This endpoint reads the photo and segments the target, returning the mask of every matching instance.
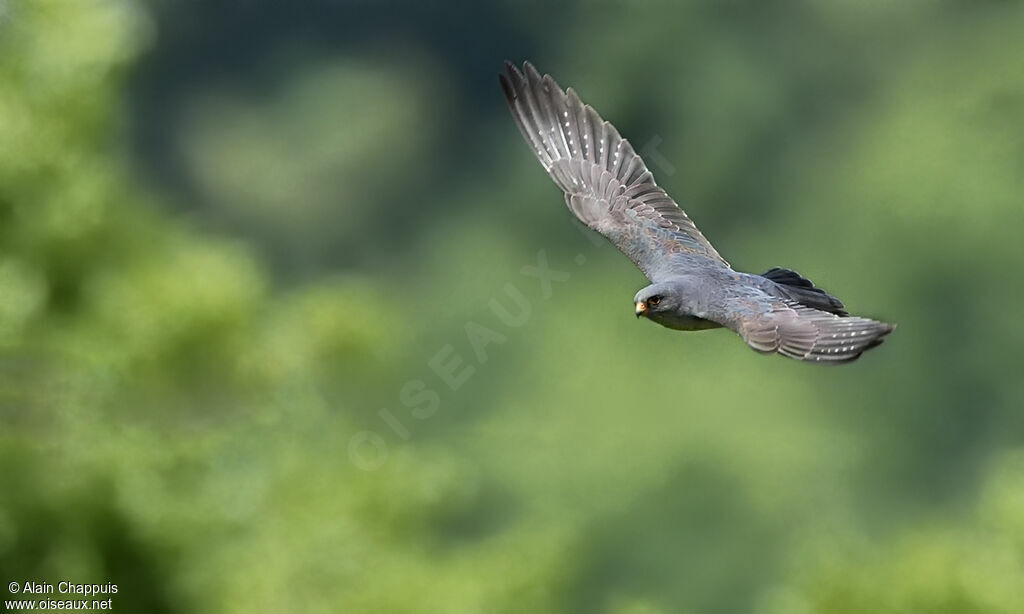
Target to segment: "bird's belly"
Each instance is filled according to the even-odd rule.
[[[666,327],[677,330],[690,331],[710,329],[722,327],[717,323],[700,317],[685,315],[666,315],[655,319],[658,323]]]

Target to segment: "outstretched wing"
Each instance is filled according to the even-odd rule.
[[[890,324],[854,316],[843,317],[786,300],[764,297],[757,299],[738,299],[719,322],[739,333],[750,347],[761,353],[776,353],[799,360],[833,364],[839,364],[855,360],[864,352],[881,344],[894,327]]]
[[[510,110],[525,139],[556,184],[563,190],[570,210],[586,225],[604,235],[624,253],[653,281],[684,269],[698,260],[729,266],[679,206],[658,186],[641,158],[611,124],[601,119],[591,106],[582,103],[572,88],[564,92],[549,75],[541,76],[528,61],[522,73],[512,64],[506,63],[507,73],[499,76]]]

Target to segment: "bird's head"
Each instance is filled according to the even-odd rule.
[[[676,289],[671,284],[663,283],[656,283],[642,289],[634,296],[635,313],[638,318],[642,316],[656,319],[659,314],[669,313],[679,307],[679,295]]]

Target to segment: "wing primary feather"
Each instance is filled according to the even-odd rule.
[[[513,112],[512,114],[517,125],[527,142],[531,144],[539,160],[546,170],[550,170],[553,163],[552,157],[539,133],[538,129],[534,123],[530,113],[524,107],[524,100],[513,92],[509,94],[506,88],[508,105]],[[503,76],[502,87],[509,88],[513,86]]]
[[[507,62],[508,72],[512,87],[514,96],[509,102],[510,106],[514,105],[513,113],[520,125],[520,130],[525,133],[528,142],[532,143],[542,164],[549,170],[557,156],[557,151],[550,146],[544,135],[539,119],[539,113],[531,90],[528,86],[526,78],[515,66]]]
[[[790,358],[827,364],[840,364],[855,360],[866,351],[881,344],[894,328],[891,324],[854,316],[843,317],[794,303],[771,299],[762,312],[729,325],[739,332],[750,347],[760,352],[777,352]]]
[[[528,82],[536,96],[547,127],[546,133],[560,158],[572,157],[564,134],[560,128],[559,119],[556,115],[552,102],[552,84],[550,78],[541,77],[532,64],[525,64]]]
[[[657,185],[653,176],[629,142],[591,107],[585,104],[574,89],[563,90],[550,75],[542,75],[527,61],[521,69],[508,62],[500,82],[507,102],[520,131],[538,159],[558,186],[564,191],[567,205],[577,217],[612,241],[650,278],[690,269],[697,260],[704,258],[717,268],[728,265],[673,200]]]
[[[539,76],[533,66],[528,63],[525,65],[526,75],[526,87],[525,91],[529,93],[527,99],[531,113],[535,119],[539,135],[550,150],[552,160],[558,160],[565,157],[565,152],[559,149],[558,143],[552,134],[557,131],[557,125],[552,125],[547,103],[542,95]]]

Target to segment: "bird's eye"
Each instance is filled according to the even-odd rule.
[[[652,306],[657,306],[660,302],[662,297],[658,296],[654,296],[648,299],[648,304]]]

